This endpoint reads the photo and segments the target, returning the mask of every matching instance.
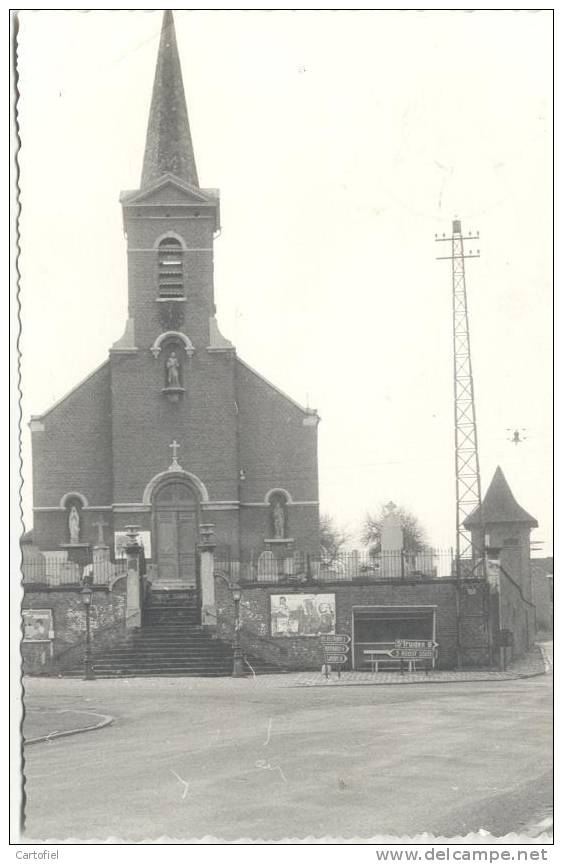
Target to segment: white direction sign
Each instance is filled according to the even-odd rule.
[[[408,648],[396,648],[389,651],[389,656],[396,658],[412,660],[421,659],[432,659],[434,655],[433,648],[427,648],[414,649]]]
[[[397,639],[395,639],[394,643],[395,649],[432,649],[438,647],[438,643],[432,640]]]
[[[342,645],[349,643],[351,641],[351,637],[346,634],[323,634],[320,637],[322,643],[330,642],[339,643]],[[343,648],[339,649],[343,651]]]
[[[322,645],[324,652],[343,652],[348,653],[350,649],[348,645],[342,643],[334,642],[326,642]]]
[[[337,653],[327,653],[325,656],[325,662],[329,664],[343,664],[346,662],[347,658],[346,654],[342,653],[343,654]]]

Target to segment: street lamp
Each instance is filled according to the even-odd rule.
[[[94,680],[95,677],[92,665],[91,652],[90,623],[90,611],[92,599],[92,589],[88,586],[84,586],[81,592],[81,598],[85,608],[86,622],[86,641],[84,659],[84,680]]]
[[[234,603],[234,644],[233,667],[232,677],[245,677],[244,663],[240,643],[240,630],[241,626],[240,617],[240,608],[241,592],[239,588],[235,587],[231,590]]]

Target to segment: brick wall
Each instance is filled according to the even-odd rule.
[[[327,584],[296,587],[291,585],[246,586],[242,589],[241,616],[243,643],[251,653],[277,663],[285,669],[307,669],[320,668],[323,657],[319,639],[314,637],[295,637],[271,638],[270,594],[315,593],[335,594],[336,612],[336,632],[352,634],[352,608],[359,606],[436,606],[436,639],[439,643],[438,668],[455,668],[457,661],[457,604],[455,579],[438,579],[422,583],[414,583]],[[460,632],[462,651],[461,662],[463,666],[487,665],[489,661],[489,648],[487,624],[483,619],[484,610],[488,611],[488,586],[483,582],[466,583],[471,593],[465,593],[461,600],[461,623]],[[230,590],[222,578],[215,579],[218,636],[231,642],[233,635],[233,604]]]
[[[60,587],[55,589],[25,590],[22,602],[22,609],[52,609],[54,639],[51,646],[45,642],[21,642],[21,650],[24,674],[48,673],[60,669],[80,667],[83,659],[85,639],[85,613],[79,590],[73,587],[66,590]],[[110,646],[125,636],[126,578],[116,581],[112,591],[94,588],[92,598],[91,617],[92,627],[91,631],[92,647]]]
[[[114,502],[141,502],[144,488],[152,477],[167,469],[173,459],[169,444],[175,439],[181,445],[177,459],[184,468],[202,480],[212,500],[236,500],[238,496],[237,427],[234,397],[233,369],[234,361],[230,355],[211,354],[199,349],[190,360],[183,355],[185,392],[178,402],[170,402],[162,391],[164,384],[164,351],[156,360],[147,348],[135,354],[112,353],[113,441]]]
[[[536,607],[537,629],[549,633],[553,633],[553,576],[542,572],[532,573],[532,587],[533,601]]]
[[[295,501],[318,501],[316,426],[302,423],[309,415],[239,361],[233,351],[209,353],[209,317],[214,314],[213,283],[213,255],[214,209],[185,203],[185,192],[166,187],[145,200],[142,208],[131,204],[124,208],[129,270],[129,315],[134,318],[136,351],[111,350],[109,361],[57,407],[42,417],[46,431],[33,433],[34,505],[56,507],[64,493],[75,491],[86,496],[90,505],[140,504],[147,482],[170,466],[172,455],[169,445],[174,439],[180,443],[179,463],[203,482],[212,501],[260,504],[271,488],[286,488]],[[155,360],[149,348],[168,327],[163,325],[159,314],[156,241],[170,232],[182,236],[186,248],[183,254],[186,295],[184,323],[173,328],[188,335],[196,350],[189,359],[181,345],[176,351],[182,364],[183,395],[174,403],[162,392],[166,383],[165,364],[170,352],[164,348]],[[235,509],[204,510],[202,520],[216,523],[216,541],[235,552],[263,547],[263,538],[270,533],[268,507],[242,507],[240,512]],[[318,504],[289,506],[289,531],[302,551],[316,551],[318,544]],[[34,520],[34,544],[51,551],[68,538],[65,511],[37,511]],[[106,530],[106,538],[111,544],[111,533],[133,522],[150,531],[152,516],[136,507],[127,512],[103,513],[104,521],[113,523]],[[95,543],[98,531],[93,527],[101,512],[83,510],[81,540]],[[241,467],[247,479],[240,480]]]
[[[209,317],[214,314],[213,284],[213,234],[215,222],[213,217],[202,215],[197,217],[187,208],[172,208],[169,217],[166,207],[144,208],[140,217],[133,207],[124,209],[128,243],[129,298],[130,315],[134,318],[137,345],[142,348],[149,346],[163,329],[159,319],[158,304],[154,301],[158,295],[157,276],[157,252],[153,247],[160,237],[168,232],[172,232],[183,237],[187,249],[183,252],[183,266],[187,301],[185,326],[178,328],[186,332],[196,347],[205,348],[209,343]]]
[[[536,630],[536,610],[531,601],[527,602],[519,584],[512,575],[511,564],[511,555],[504,554],[504,549],[501,558],[502,571],[499,576],[498,598],[499,618],[497,627],[511,631],[514,645],[506,650],[506,663],[519,657],[531,648],[534,642]],[[518,553],[517,549],[514,553],[514,565],[517,573],[518,561]]]
[[[111,412],[109,363],[105,363],[75,390],[41,418],[45,430],[32,433],[33,457],[33,481],[34,507],[57,506],[65,493],[75,491],[85,495],[90,505],[110,503],[111,497]],[[43,518],[39,512],[38,521]]]
[[[236,368],[236,389],[239,414],[240,465],[244,470],[246,477],[241,490],[241,501],[262,501],[269,490],[277,487],[286,488],[295,501],[318,501],[317,448],[317,425],[304,425],[305,412],[272,387],[243,363],[238,362]]]

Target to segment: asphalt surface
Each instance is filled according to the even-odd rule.
[[[27,706],[57,710],[71,707],[113,715],[114,723],[104,729],[25,747],[25,839],[90,841],[112,838],[132,841],[213,837],[227,841],[243,838],[274,840],[290,837],[410,837],[424,832],[450,838],[485,829],[496,838],[524,829],[551,814],[551,743],[552,677],[548,675],[525,680],[388,687],[286,688],[243,680],[162,679],[118,681],[27,680]]]

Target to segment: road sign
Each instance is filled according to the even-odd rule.
[[[388,652],[391,657],[410,660],[423,659],[432,659],[434,655],[434,651],[430,648],[414,649],[403,649],[395,648]]]
[[[348,653],[350,649],[348,645],[343,643],[335,642],[324,642],[322,645],[324,652],[343,652]]]
[[[351,641],[351,637],[346,634],[322,634],[320,637],[322,643],[329,642],[334,642],[343,644],[347,644]]]
[[[396,649],[430,649],[438,647],[438,643],[432,640],[418,640],[396,639],[394,643]]]
[[[338,653],[329,654],[327,653],[324,658],[326,663],[331,664],[342,664],[346,663],[347,659],[347,655]]]

